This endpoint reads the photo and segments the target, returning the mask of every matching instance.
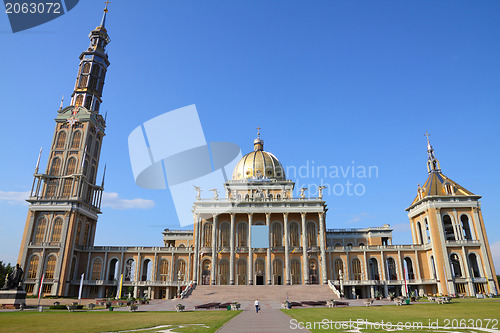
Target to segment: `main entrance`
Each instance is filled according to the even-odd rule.
[[[258,285],[263,285],[265,284],[264,280],[265,282],[264,276],[265,278],[265,261],[261,259],[257,259],[255,262],[255,275],[256,273],[255,280],[255,284]]]

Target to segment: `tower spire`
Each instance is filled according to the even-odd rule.
[[[261,128],[259,127],[257,127],[258,132],[258,136],[254,141],[254,151],[261,151],[263,150],[263,146],[264,142],[260,137],[260,132]]]
[[[428,158],[427,165],[428,171],[429,173],[436,172],[441,172],[440,165],[438,159],[435,157],[434,150],[430,142],[429,138],[430,134],[426,131],[425,135],[427,138],[427,148]]]
[[[105,23],[106,17],[108,10],[107,8],[109,3],[111,2],[109,1],[105,1],[105,7],[103,11],[104,11],[103,16],[101,22],[102,23],[98,26],[100,27],[105,28]]]

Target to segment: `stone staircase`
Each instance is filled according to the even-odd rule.
[[[201,303],[214,302],[231,302],[235,301],[240,303],[250,301],[257,299],[261,301],[283,301],[287,299],[287,295],[289,301],[326,301],[338,298],[329,287],[328,285],[256,285],[234,286],[230,285],[224,286],[198,285],[192,293],[187,299]]]

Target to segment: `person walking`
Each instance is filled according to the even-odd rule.
[[[257,298],[254,303],[256,309],[256,313],[258,313],[260,309],[260,306],[259,301]]]

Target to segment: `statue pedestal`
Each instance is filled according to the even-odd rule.
[[[0,308],[14,308],[19,309],[20,305],[25,303],[26,296],[26,292],[21,290],[0,290]]]

